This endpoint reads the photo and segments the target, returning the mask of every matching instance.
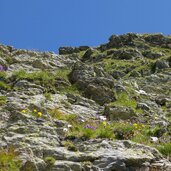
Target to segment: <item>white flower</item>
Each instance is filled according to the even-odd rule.
[[[86,121],[82,119],[81,118],[81,122],[85,123],[84,122]]]
[[[63,130],[64,132],[68,132],[68,128],[64,128]]]
[[[157,142],[158,140],[158,138],[156,137],[150,137],[152,142]]]
[[[69,124],[68,125],[67,127],[70,128],[73,126]]]
[[[99,116],[99,119],[105,121],[106,119],[107,118],[103,116]]]
[[[140,91],[135,90],[135,92],[141,95],[147,95],[147,93],[143,90],[138,90]]]

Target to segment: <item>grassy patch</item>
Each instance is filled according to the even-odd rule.
[[[13,73],[13,77],[17,80],[25,79],[28,80],[32,81],[35,80],[41,81],[43,84],[47,84],[49,83],[53,84],[57,77],[58,78],[68,79],[69,70],[67,70],[61,69],[63,70],[59,70],[54,73],[56,74],[45,71],[43,71],[33,72],[29,73],[24,70],[17,71]]]
[[[48,95],[48,97],[46,96],[48,99],[49,95],[46,93],[53,93],[57,91],[60,91],[61,93],[65,92],[63,93],[79,94],[79,92],[76,86],[74,85],[70,85],[68,79],[68,75],[70,71],[71,70],[66,69],[63,69],[56,71],[56,73],[46,72],[48,71],[42,71],[29,73],[23,70],[18,71],[14,72],[12,76],[12,80],[18,81],[19,80],[27,80],[36,84],[38,84],[44,87],[45,96],[46,95]],[[58,83],[59,80],[59,85]]]
[[[88,122],[76,124],[73,124],[73,126],[68,134],[68,136],[80,138],[92,139],[93,138],[104,138],[111,139],[128,140],[130,139],[135,141],[135,142],[140,139],[137,138],[144,136],[146,136],[142,139],[148,139],[150,142],[150,137],[146,134],[144,134],[144,131],[148,128],[141,124],[132,124],[125,122],[116,122],[108,123],[105,121],[101,121],[96,122],[88,121]]]
[[[46,99],[47,100],[51,100],[51,94],[46,92],[45,94],[44,92],[44,95]]]
[[[63,120],[67,121],[71,123],[71,122],[75,122],[77,117],[77,115],[73,114],[66,114],[62,112],[57,108],[54,109],[50,110],[49,109],[49,113],[54,119]]]
[[[55,77],[58,77],[68,80],[68,76],[71,71],[72,70],[66,69],[60,69],[62,70],[57,70],[55,74]]]
[[[25,79],[31,81],[39,81],[44,85],[49,84],[49,83],[53,84],[55,80],[55,76],[54,78],[53,74],[49,73],[50,72],[43,71],[28,73],[26,71],[22,70],[18,71],[17,71],[13,73],[13,77],[17,80],[20,80]]]
[[[96,118],[94,118],[86,120],[80,120],[80,119],[77,115],[71,114],[65,114],[58,109],[56,108],[54,109],[49,111],[49,114],[54,118],[59,120],[63,120],[68,122],[71,126],[67,128],[65,128],[67,132],[67,137],[71,137],[87,139],[98,138],[117,139],[128,139],[132,138],[135,134],[135,132],[140,131],[141,128],[142,130],[142,126],[137,124],[136,126],[129,123],[123,122],[114,122],[110,123],[106,121]]]
[[[64,141],[63,145],[69,150],[72,151],[78,151],[77,147],[75,145],[72,141]]]
[[[117,93],[116,96],[116,101],[115,101],[109,104],[112,105],[117,106],[128,107],[132,108],[134,111],[140,114],[144,113],[143,112],[143,110],[141,109],[137,109],[137,101],[128,94],[125,92],[120,92],[122,93]],[[136,95],[134,94],[136,93],[131,90],[128,91],[131,92],[132,95]]]
[[[153,128],[149,125],[145,125],[141,123],[134,123],[123,121],[117,121],[111,122],[99,119],[101,117],[97,118],[93,118],[85,120],[80,119],[78,116],[69,114],[65,114],[58,110],[59,109],[54,109],[49,112],[52,117],[56,119],[63,120],[67,121],[69,125],[65,128],[64,128],[66,139],[67,140],[64,144],[64,146],[68,148],[72,151],[76,151],[77,150],[75,146],[73,145],[72,140],[77,138],[84,141],[85,140],[99,138],[112,139],[125,140],[129,140],[154,147],[157,147],[156,144],[160,145],[160,142],[154,142],[154,144],[151,140],[151,136],[158,136],[158,133],[159,129],[157,126]],[[165,146],[163,144],[159,150],[165,155],[170,155],[171,147],[170,143]]]
[[[7,75],[6,72],[2,71],[0,71],[0,80],[4,80],[5,79]]]
[[[10,86],[3,81],[0,81],[0,89],[6,90],[10,90],[12,88]]]
[[[130,98],[128,94],[123,92],[124,93],[118,93],[116,96],[117,100],[114,102],[112,102],[112,105],[120,106],[131,107],[134,109],[136,108],[137,104],[136,100],[131,98]]]
[[[6,104],[6,100],[7,100],[6,96],[0,96],[0,106]]]
[[[167,143],[162,145],[158,147],[158,149],[163,155],[171,157],[171,142],[169,143]]]
[[[7,76],[6,72],[2,71],[0,71],[0,88],[4,90],[9,90],[10,88],[10,86],[5,82],[6,80],[6,76]]]
[[[18,157],[18,155],[15,151],[13,147],[11,147],[7,150],[0,150],[0,171],[18,171],[20,170],[21,162]]]
[[[131,61],[133,60],[121,60],[108,58],[103,60],[105,67],[104,67],[106,71],[109,71],[107,72],[114,70],[112,69],[122,71],[126,71],[127,69],[132,70],[139,66],[141,66],[141,60]],[[128,70],[127,72],[129,72]]]
[[[77,87],[74,83],[73,85],[64,87],[59,90],[63,93],[68,93],[78,95],[82,93],[82,92],[80,89],[79,91]]]

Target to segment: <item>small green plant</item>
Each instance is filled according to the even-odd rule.
[[[62,112],[57,108],[53,108],[55,109],[49,110],[49,112],[50,116],[55,119],[68,121],[70,123],[75,123],[77,120],[78,116],[75,114],[66,114]]]
[[[73,151],[78,151],[77,147],[75,146],[73,142],[69,141],[65,141],[64,144],[64,145],[68,150]]]
[[[155,126],[154,128],[149,129],[148,135],[149,134],[150,136],[154,136],[159,137],[160,136],[161,128],[159,126]]]
[[[0,89],[6,90],[10,90],[12,88],[10,86],[3,81],[0,81]]]
[[[123,106],[132,107],[134,110],[136,108],[137,104],[136,100],[131,98],[130,98],[128,94],[123,92],[124,93],[118,93],[117,96],[117,100],[116,101],[111,104],[113,104],[117,106]]]
[[[62,89],[60,90],[65,93],[75,94],[76,95],[81,94],[81,90],[78,90],[77,86],[73,84],[73,85],[65,87]]]
[[[158,149],[163,155],[171,157],[171,142],[169,143],[167,143],[162,145],[158,147]]]
[[[48,156],[49,157],[45,157],[44,160],[47,165],[50,166],[54,165],[55,161],[56,161],[54,157]]]
[[[115,138],[121,140],[125,139],[129,139],[133,137],[134,135],[135,130],[136,130],[134,126],[129,123],[125,122],[120,122],[116,123],[117,122],[113,123]]]
[[[96,131],[96,130],[92,128],[88,128],[82,127],[84,128],[79,130],[81,134],[80,133],[80,137],[87,139],[91,139],[95,137]]]
[[[8,65],[10,65],[14,63],[15,63],[15,61],[13,57],[9,56],[8,56],[4,59],[7,61]]]
[[[148,125],[139,125],[138,129],[139,130],[135,132],[134,135],[131,139],[132,141],[143,144],[148,145],[150,145],[151,147],[152,144],[149,133],[149,129],[150,129]]]
[[[51,94],[46,92],[44,95],[46,99],[47,100],[51,100]]]
[[[6,104],[6,98],[7,100],[6,96],[0,96],[0,106]]]
[[[19,171],[21,166],[21,162],[18,156],[18,154],[13,147],[9,147],[8,149],[4,149],[0,150],[0,171]]]
[[[6,72],[4,71],[0,71],[0,80],[4,80],[6,77]]]
[[[105,122],[102,122],[99,126],[97,130],[97,137],[100,138],[104,138],[113,139],[114,137],[114,130],[112,126],[108,124],[109,125],[104,125]]]
[[[62,78],[66,80],[68,80],[68,76],[71,71],[68,69],[59,69],[61,70],[57,70],[55,74],[56,77],[58,77]]]

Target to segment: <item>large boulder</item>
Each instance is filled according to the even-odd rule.
[[[107,46],[109,47],[107,48],[120,47],[121,47],[125,45],[131,46],[135,45],[134,44],[133,40],[138,37],[136,34],[132,33],[128,33],[123,35],[117,36],[119,35],[113,35],[109,38],[109,42]]]
[[[90,83],[92,84],[89,84],[86,88],[84,92],[85,96],[86,97],[87,97],[94,100],[95,101],[101,105],[106,104],[104,103],[109,103],[115,100],[116,100],[114,96],[114,92],[109,88],[105,86],[99,86],[101,85]]]
[[[92,48],[88,48],[90,49],[87,49],[82,58],[82,61],[91,60],[93,60],[91,58],[93,53],[98,51]]]
[[[157,73],[157,71],[162,69],[169,68],[169,62],[168,62],[164,60],[157,60],[154,65],[154,69]]]
[[[155,45],[166,46],[168,46],[166,45],[171,43],[171,38],[167,37],[160,33],[159,33],[157,34],[146,35],[144,39],[146,40],[144,41],[148,41],[147,42]]]
[[[138,50],[134,49],[120,49],[122,50],[117,50],[113,52],[113,58],[115,59],[128,60],[138,58],[144,57],[142,55]]]
[[[114,94],[113,90],[114,84],[112,77],[108,76],[103,70],[104,69],[97,68],[90,66],[88,66],[82,63],[78,64],[76,64],[69,76],[69,79],[72,84],[76,84],[83,92],[84,96],[94,100],[98,103],[102,105],[106,103],[108,103],[114,100],[115,100]]]
[[[131,117],[137,116],[134,110],[130,107],[126,107],[111,105],[106,105],[104,111],[104,115],[106,115],[106,116],[110,121],[124,119],[122,120],[131,119]]]

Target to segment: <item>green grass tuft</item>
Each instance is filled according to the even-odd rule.
[[[0,171],[19,171],[21,166],[21,162],[18,157],[18,155],[15,151],[13,147],[11,147],[7,150],[0,150]]]
[[[163,155],[171,157],[171,142],[169,143],[167,143],[162,145],[158,147],[158,149]]]

